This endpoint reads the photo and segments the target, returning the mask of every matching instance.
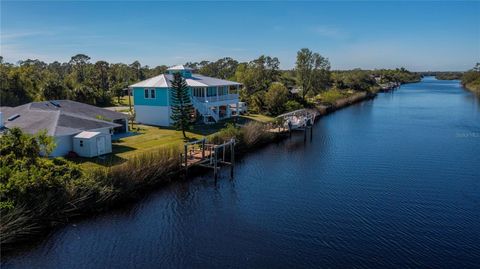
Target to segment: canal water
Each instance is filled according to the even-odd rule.
[[[393,93],[380,94],[377,99],[352,106],[320,119],[314,128],[314,141],[304,144],[302,133],[277,144],[272,144],[241,159],[237,166],[235,179],[231,180],[226,170],[216,184],[210,175],[171,185],[148,195],[145,199],[127,208],[73,223],[55,232],[39,245],[31,249],[3,259],[3,268],[315,268],[480,268],[480,107],[479,98],[461,88],[458,81],[443,81],[427,78],[419,83],[405,85]]]

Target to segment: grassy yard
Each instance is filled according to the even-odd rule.
[[[185,141],[181,131],[177,131],[171,128],[142,125],[135,124],[133,135],[113,141],[112,146],[112,154],[107,155],[95,158],[78,158],[73,160],[82,166],[87,169],[98,167],[103,167],[120,164],[136,155],[157,150],[162,147],[175,146],[181,147]],[[233,123],[232,118],[212,125],[197,125],[191,130],[186,133],[189,140],[199,139],[214,133],[225,127],[229,123]],[[247,116],[243,116],[238,119],[238,123],[242,124],[252,120],[254,121],[267,122],[274,118],[262,115],[252,114]]]
[[[245,115],[241,117],[247,119],[248,119],[261,122],[265,122],[264,123],[273,121],[274,118],[272,117],[260,114],[248,114],[250,115]]]
[[[117,97],[113,98],[114,105],[119,106],[129,106],[128,96],[124,96],[120,98],[120,102],[118,102],[118,98]],[[134,104],[133,97],[131,97],[131,105],[133,106]]]
[[[329,104],[333,104],[338,100],[349,97],[349,96],[353,95],[354,91],[342,91],[334,89],[330,89],[319,94],[315,97],[315,99],[323,103]]]

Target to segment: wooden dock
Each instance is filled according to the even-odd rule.
[[[273,133],[277,133],[282,134],[280,133],[285,133],[289,132],[289,129],[285,127],[281,126],[275,127],[277,126],[269,126],[269,128],[267,130],[268,132]]]
[[[230,166],[232,179],[234,174],[235,142],[234,138],[221,144],[214,144],[208,143],[207,139],[204,138],[199,140],[194,141],[184,144],[184,152],[180,154],[181,162],[181,166],[185,171],[185,176],[188,176],[188,169],[194,166],[204,167],[214,170],[215,181],[217,179],[219,170],[221,166]],[[230,154],[229,160],[227,161],[228,154]]]

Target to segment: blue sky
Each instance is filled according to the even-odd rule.
[[[82,53],[89,55],[93,61],[102,60],[131,63],[135,60],[149,66],[181,64],[189,61],[212,60],[228,56],[241,61],[249,61],[263,54],[279,57],[282,68],[288,69],[294,66],[296,53],[300,48],[307,47],[329,58],[334,69],[366,68],[393,68],[403,66],[411,70],[467,70],[480,60],[480,2],[395,2],[391,1],[323,2],[114,2],[85,1],[81,2],[35,2],[1,1],[1,54],[8,62],[15,62],[21,59],[36,58],[48,62],[56,60],[68,61],[73,54]]]

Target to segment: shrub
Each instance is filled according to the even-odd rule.
[[[280,114],[285,111],[285,103],[287,102],[288,98],[288,90],[283,84],[276,82],[271,84],[268,90],[265,95],[265,102],[268,112],[272,115],[276,115]]]
[[[246,98],[246,99],[249,105],[249,112],[256,113],[260,113],[265,110],[264,109],[265,103],[264,104],[265,96],[265,91],[259,91]]]
[[[264,124],[257,122],[253,122],[253,121],[248,123],[243,127],[241,129],[242,133],[243,133],[241,142],[245,145],[246,148],[251,148],[255,146],[265,142],[272,139],[273,137],[271,133],[266,130],[266,126]]]
[[[335,89],[331,89],[320,94],[318,97],[322,103],[330,104],[334,104],[339,99],[347,97],[348,95],[346,92]]]
[[[63,159],[51,159],[40,157],[41,152],[48,153],[51,147],[50,138],[44,133],[34,136],[23,134],[21,130],[15,128],[8,130],[0,139],[0,198],[2,202],[0,206],[1,217],[0,222],[0,244],[12,243],[19,238],[26,239],[35,234],[41,232],[42,227],[48,226],[63,219],[67,206],[71,200],[69,188],[74,182],[83,178],[84,174],[78,166]]]
[[[300,103],[294,100],[290,100],[285,103],[285,107],[287,112],[292,111],[299,110],[297,109],[302,109],[303,107]]]
[[[218,132],[210,136],[209,135],[209,139],[212,143],[219,144],[229,140],[232,138],[239,140],[243,139],[242,138],[242,133],[240,128],[236,127],[232,124],[228,123],[226,127],[222,129]]]
[[[13,128],[1,137],[0,156],[1,175],[0,176],[0,199],[3,201],[13,201],[13,206],[20,205],[35,206],[49,200],[58,202],[66,198],[66,185],[70,180],[74,180],[82,176],[82,172],[78,166],[60,159],[51,159],[41,158],[39,155],[42,150],[49,151],[48,139],[44,137],[40,139],[36,136],[27,135],[22,133],[19,129]]]
[[[213,143],[218,144],[225,142],[232,138],[235,138],[237,142],[237,146],[240,150],[244,149],[248,149],[253,147],[264,142],[268,141],[273,138],[272,134],[267,131],[266,126],[262,123],[254,121],[251,121],[239,128],[234,126],[231,124],[227,125],[227,127],[221,130],[215,134],[209,136],[209,140]]]
[[[480,64],[476,63],[478,65],[471,70],[465,73],[462,77],[462,85],[474,91],[480,91]]]

